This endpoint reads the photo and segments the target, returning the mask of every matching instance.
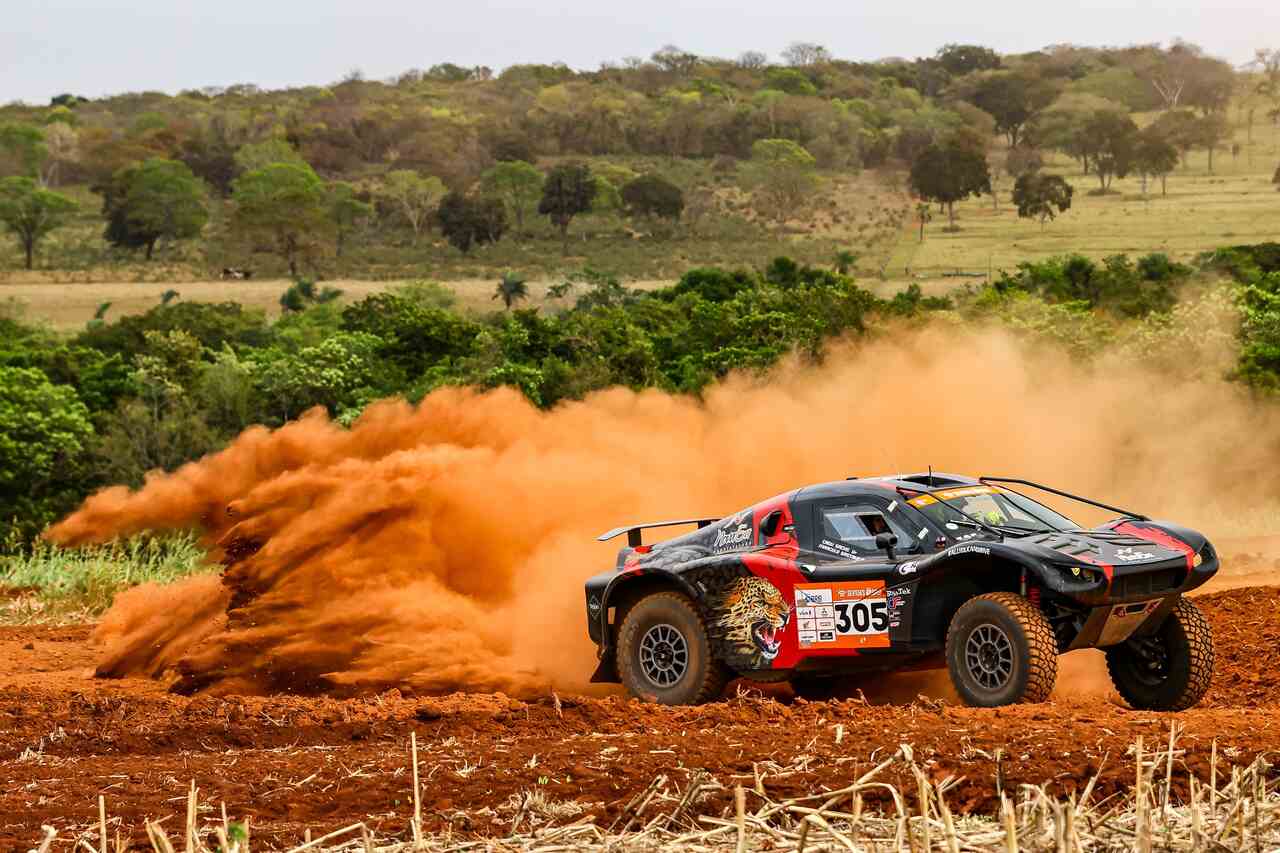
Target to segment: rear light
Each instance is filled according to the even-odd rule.
[[[641,546],[636,546],[633,550],[634,553],[645,554],[650,553],[652,546],[650,545],[639,545]]]

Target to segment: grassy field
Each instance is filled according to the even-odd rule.
[[[1047,169],[1067,177],[1076,189],[1072,208],[1042,229],[1038,222],[1019,218],[1007,198],[1013,183],[1005,177],[999,211],[993,209],[991,198],[971,199],[957,206],[959,233],[944,233],[945,215],[936,214],[922,243],[912,228],[895,247],[888,272],[893,277],[910,274],[930,278],[956,270],[976,272],[1013,268],[1018,262],[1076,251],[1096,259],[1117,253],[1142,254],[1158,250],[1184,262],[1200,252],[1231,244],[1253,243],[1280,238],[1280,191],[1270,182],[1280,158],[1280,128],[1259,124],[1254,127],[1254,145],[1247,147],[1244,128],[1238,130],[1237,141],[1244,149],[1236,159],[1231,156],[1229,142],[1214,157],[1214,174],[1209,174],[1207,153],[1198,150],[1167,179],[1168,197],[1161,197],[1159,182],[1153,182],[1144,198],[1138,176],[1113,181],[1114,195],[1088,195],[1099,186],[1097,178],[1081,174],[1078,164],[1061,155],[1050,161]]]
[[[168,583],[206,569],[204,550],[197,543],[193,534],[166,538],[139,538],[82,549],[67,549],[40,543],[31,551],[0,554],[0,624],[22,624],[32,622],[81,622],[95,618],[107,610],[117,593],[145,582]]]
[[[1218,152],[1210,175],[1206,152],[1197,152],[1167,180],[1168,196],[1162,196],[1156,182],[1144,198],[1137,176],[1115,180],[1110,196],[1089,195],[1099,182],[1063,155],[1051,159],[1047,168],[1066,176],[1076,188],[1072,209],[1042,229],[1038,222],[1019,219],[1009,200],[1012,180],[1001,179],[998,210],[989,196],[958,204],[959,232],[944,233],[945,216],[936,213],[921,243],[902,173],[887,171],[825,176],[821,194],[793,219],[781,224],[765,221],[754,212],[742,192],[695,161],[629,162],[633,168],[662,167],[690,185],[703,181],[715,182],[718,212],[699,224],[695,233],[666,237],[635,233],[615,216],[586,216],[574,223],[569,256],[562,256],[557,236],[539,219],[524,237],[513,237],[464,257],[437,237],[425,237],[419,245],[365,239],[340,259],[322,259],[317,272],[349,300],[413,279],[442,280],[458,294],[460,307],[478,312],[494,309],[493,286],[503,270],[516,270],[530,278],[531,305],[546,304],[548,287],[573,271],[590,267],[618,275],[632,287],[652,287],[671,282],[687,269],[702,265],[761,266],[782,253],[809,263],[830,264],[839,249],[858,252],[858,280],[879,295],[889,295],[914,282],[930,295],[1028,260],[1076,251],[1096,259],[1122,252],[1135,255],[1160,250],[1184,262],[1203,251],[1230,244],[1256,242],[1280,238],[1280,194],[1270,180],[1280,159],[1280,128],[1257,123],[1249,146],[1242,127],[1236,133],[1242,152],[1233,158],[1228,144]],[[21,271],[13,241],[0,241],[0,302],[13,301],[28,316],[66,329],[82,326],[103,302],[112,302],[107,318],[148,310],[171,288],[190,301],[234,300],[275,313],[287,283],[263,256],[247,256],[215,237],[204,246],[185,245],[163,253],[151,265],[108,249],[101,240],[96,197],[81,188],[70,189],[83,209],[78,223],[56,236],[43,256],[56,267]],[[211,273],[226,264],[245,265],[247,257],[260,276],[250,281],[210,281]]]

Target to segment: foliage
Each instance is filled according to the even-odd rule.
[[[1133,155],[1133,165],[1143,177],[1143,189],[1145,194],[1147,178],[1160,177],[1162,186],[1162,194],[1166,193],[1165,178],[1176,168],[1178,161],[1178,152],[1172,143],[1150,128],[1140,132]]]
[[[1074,189],[1062,176],[1032,172],[1021,175],[1016,181],[1012,196],[1020,217],[1039,219],[1043,228],[1046,221],[1055,218],[1055,212],[1062,213],[1070,208]]]
[[[910,175],[910,186],[921,198],[947,205],[951,228],[955,227],[954,204],[971,195],[980,195],[991,191],[990,174],[985,153],[961,135],[955,135],[942,142],[933,144],[926,148],[912,165]]]
[[[17,239],[25,255],[26,269],[33,269],[34,253],[40,241],[56,229],[65,225],[77,208],[75,202],[60,194],[40,188],[33,179],[25,177],[0,178],[0,221]]]
[[[440,223],[442,232],[450,244],[466,255],[474,245],[498,242],[507,228],[506,214],[502,202],[497,199],[466,195],[452,191],[441,201],[436,216]]]
[[[1058,93],[1055,85],[1036,74],[1023,71],[990,71],[976,80],[966,99],[995,118],[997,131],[1006,134],[1010,147],[1016,147],[1020,140],[1023,127],[1054,101]]]
[[[289,164],[297,166],[307,166],[306,162],[294,147],[282,138],[271,138],[261,142],[245,144],[234,153],[234,161],[237,171],[242,174],[256,171],[275,164]]]
[[[568,228],[574,217],[591,210],[598,190],[589,167],[580,163],[571,163],[557,166],[547,175],[538,209],[539,214],[547,216],[561,232],[563,254],[568,254]]]
[[[13,531],[27,538],[62,513],[71,509],[82,495],[79,463],[94,433],[88,410],[71,386],[53,384],[40,369],[0,366],[0,540],[7,539]]]
[[[103,195],[103,213],[108,222],[104,236],[109,243],[124,248],[145,248],[147,261],[151,259],[156,243],[162,239],[171,241],[198,237],[209,218],[204,188],[185,163],[154,158],[118,171],[108,186],[100,188]]]
[[[436,176],[425,176],[413,170],[397,170],[388,173],[378,191],[379,198],[398,213],[411,228],[416,241],[424,228],[429,228],[431,218],[446,191],[445,184]]]
[[[1070,255],[1019,264],[1016,274],[1003,273],[994,286],[999,290],[1015,290],[1041,296],[1050,302],[1066,305],[1077,304],[1085,309],[1100,308],[1124,317],[1138,317],[1170,311],[1176,301],[1175,287],[1189,277],[1190,269],[1171,262],[1166,256],[1157,253],[1140,258],[1136,265],[1124,254],[1107,257],[1099,264],[1081,255]]]
[[[275,163],[247,173],[236,179],[233,185],[233,197],[236,207],[232,222],[238,232],[258,245],[266,246],[284,259],[293,278],[298,278],[298,264],[302,257],[317,250],[321,237],[328,232],[330,225],[323,183],[309,166],[284,163]]]
[[[65,548],[41,542],[28,549],[0,556],[0,583],[11,589],[36,590],[35,609],[44,620],[53,615],[96,616],[106,611],[118,593],[130,587],[147,582],[167,584],[201,571],[211,571],[217,566],[209,564],[194,532],[164,537],[143,536],[84,548]]]
[[[318,289],[314,280],[309,278],[301,278],[293,283],[280,298],[280,306],[286,313],[291,312],[295,313],[303,311],[310,307],[336,301],[342,294],[342,290],[331,286]]]
[[[804,147],[789,139],[763,139],[753,143],[750,163],[747,169],[749,182],[754,188],[762,210],[781,222],[798,213],[818,185],[815,159]]]
[[[527,299],[529,294],[526,279],[512,272],[506,272],[499,281],[493,298],[502,300],[505,309],[509,311],[516,302]]]
[[[333,225],[336,239],[335,252],[338,257],[342,256],[348,234],[362,223],[368,221],[374,214],[374,206],[359,197],[354,186],[343,181],[336,181],[329,184],[326,189],[326,201],[329,217]]]
[[[646,174],[626,183],[621,189],[621,200],[630,215],[654,219],[679,220],[685,205],[683,192],[676,185],[656,174]]]
[[[500,199],[514,219],[518,232],[524,233],[526,218],[534,209],[542,193],[544,176],[536,167],[527,162],[517,160],[500,162],[484,173],[481,183],[481,193]]]
[[[1131,118],[1108,111],[1097,111],[1088,121],[1082,130],[1082,151],[1091,163],[1100,183],[1100,192],[1107,193],[1114,177],[1125,177],[1133,166],[1138,140],[1138,129]]]
[[[27,124],[9,123],[0,126],[0,156],[10,161],[10,169],[20,176],[35,178],[40,174],[40,169],[48,155],[48,150],[45,144],[45,132],[39,128]]]

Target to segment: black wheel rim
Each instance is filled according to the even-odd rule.
[[[1169,655],[1167,645],[1161,637],[1146,637],[1129,641],[1128,646],[1132,653],[1131,667],[1134,677],[1140,682],[1151,687],[1158,687],[1169,677]]]
[[[999,690],[1009,682],[1013,673],[1013,645],[1009,637],[998,625],[988,623],[977,626],[967,638],[965,649],[965,662],[967,671],[971,679],[982,688],[989,691]]]
[[[675,685],[686,673],[689,663],[688,644],[681,632],[670,624],[662,623],[649,628],[642,637],[639,648],[639,654],[641,670],[646,679],[655,686],[664,689]]]

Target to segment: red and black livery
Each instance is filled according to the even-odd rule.
[[[1116,689],[1136,708],[1181,709],[1197,703],[1211,681],[1213,646],[1206,621],[1184,593],[1205,583],[1219,568],[1214,548],[1202,534],[1031,482],[991,477],[975,478],[932,473],[846,480],[805,486],[728,516],[625,526],[600,536],[601,541],[628,534],[614,569],[586,581],[588,627],[601,659],[593,680],[623,682],[634,695],[670,704],[712,700],[731,677],[790,682],[797,692],[824,695],[865,674],[894,669],[946,666],[962,699],[980,707],[1047,699],[1056,679],[1057,655],[1080,648],[1103,648]],[[1120,514],[1120,518],[1086,529],[1013,487],[1029,487]],[[693,532],[645,546],[642,530],[673,525],[697,525]]]

